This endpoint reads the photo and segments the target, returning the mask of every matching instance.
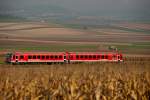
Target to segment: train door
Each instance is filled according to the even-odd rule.
[[[64,63],[70,63],[70,54],[68,52],[64,54]]]
[[[8,63],[10,63],[12,59],[12,54],[11,53],[7,53],[6,56],[5,62]]]
[[[64,54],[64,63],[66,63],[66,54]]]
[[[18,63],[19,56],[17,55],[15,55],[15,62]]]
[[[117,58],[119,62],[120,60],[120,55],[117,55]]]

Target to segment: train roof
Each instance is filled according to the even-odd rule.
[[[64,54],[66,52],[14,52],[14,54]]]
[[[100,50],[102,51],[89,52],[70,52],[68,53],[75,54],[117,54],[121,52],[119,52],[114,50],[112,51],[108,50],[110,51],[104,50],[106,51],[102,50],[104,51]]]
[[[64,53],[73,54],[117,54],[120,52],[116,51],[105,51],[91,52],[38,52],[34,51],[36,52],[13,52],[13,54],[66,54]]]
[[[118,54],[118,52],[68,52],[71,54]]]

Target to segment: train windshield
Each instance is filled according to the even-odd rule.
[[[12,57],[12,53],[7,53],[6,56],[7,59]]]

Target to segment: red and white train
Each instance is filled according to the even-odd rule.
[[[26,63],[54,63],[56,62],[61,63],[65,63],[82,62],[103,62],[101,61],[106,62],[121,62],[123,61],[123,57],[122,54],[116,51],[110,51],[112,52],[108,51],[110,52],[106,51],[108,52],[22,52],[8,53],[6,56],[6,62],[9,63],[15,64]]]

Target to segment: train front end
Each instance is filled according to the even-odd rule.
[[[5,62],[7,63],[11,63],[12,55],[12,53],[7,53],[6,56]]]

